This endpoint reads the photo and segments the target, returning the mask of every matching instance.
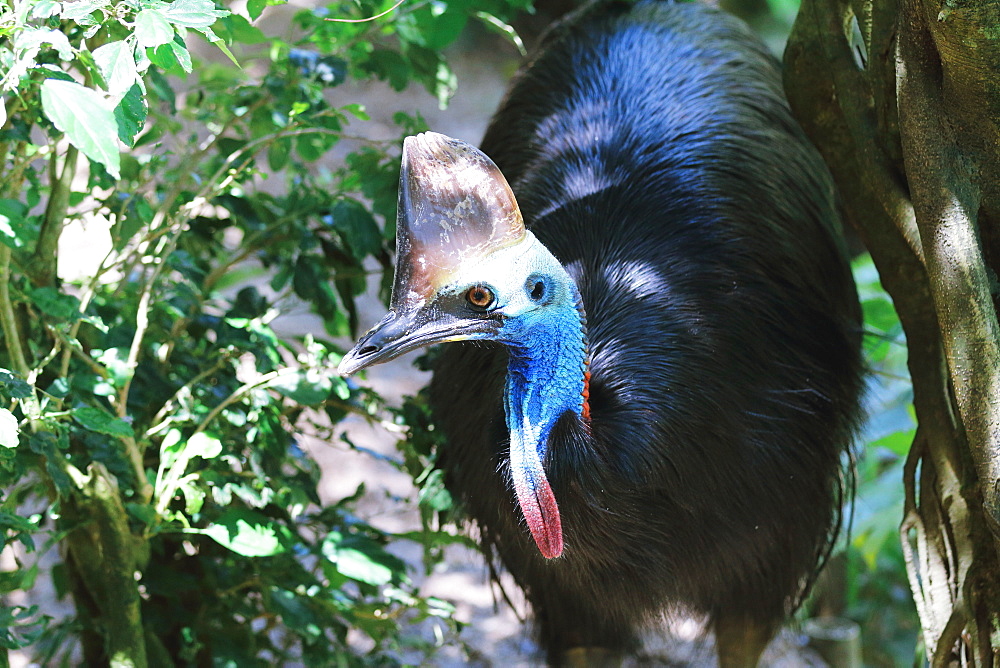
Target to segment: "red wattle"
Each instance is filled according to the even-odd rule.
[[[563,540],[560,514],[555,497],[543,471],[535,480],[534,490],[523,478],[519,480],[515,479],[515,489],[522,511],[532,535],[541,554],[547,559],[552,559],[560,556],[563,550]]]

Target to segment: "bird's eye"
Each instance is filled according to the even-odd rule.
[[[494,303],[495,299],[494,293],[486,286],[478,285],[480,286],[474,286],[467,291],[466,295],[466,299],[468,303],[474,310],[483,311],[490,307]]]
[[[540,280],[536,280],[532,284],[529,280],[530,298],[534,301],[540,301],[545,295],[545,286],[544,282]]]

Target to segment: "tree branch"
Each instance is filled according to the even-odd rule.
[[[0,323],[2,323],[5,344],[15,371],[24,378],[27,378],[30,372],[30,368],[26,360],[10,296],[10,271],[11,249],[5,244],[0,244]]]
[[[70,143],[67,149],[61,172],[57,173],[55,155],[51,159],[51,190],[35,249],[27,268],[33,283],[39,286],[48,286],[55,283],[58,251],[58,241],[65,223],[77,163],[78,149]]]

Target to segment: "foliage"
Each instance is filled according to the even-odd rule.
[[[846,615],[861,623],[865,665],[878,666],[913,665],[919,623],[907,580],[905,562],[900,542],[899,527],[903,513],[903,467],[916,430],[912,404],[912,388],[907,367],[907,350],[904,334],[891,301],[882,288],[870,256],[864,255],[855,261],[854,270],[864,313],[865,357],[870,373],[867,408],[869,417],[863,436],[864,448],[857,460],[857,494],[851,509],[852,523],[849,544],[845,545],[847,578]]]
[[[430,643],[406,634],[404,621],[451,617],[447,604],[416,593],[387,536],[353,514],[360,492],[322,509],[316,492],[318,469],[296,444],[302,423],[319,414],[334,425],[351,413],[370,417],[382,409],[380,398],[334,375],[341,349],[325,337],[290,340],[272,327],[276,316],[303,301],[322,317],[328,337],[353,335],[358,320],[353,299],[364,290],[370,266],[387,270],[393,236],[399,141],[360,140],[368,115],[343,92],[346,81],[377,78],[399,90],[416,81],[445,103],[456,82],[441,53],[472,17],[503,29],[522,0],[467,0],[409,3],[375,22],[343,23],[324,19],[369,17],[390,9],[390,2],[367,0],[294,14],[294,40],[264,33],[273,0],[250,0],[240,11],[218,8],[209,0],[22,0],[0,10],[0,285],[0,397],[0,511],[5,547],[19,566],[0,575],[3,594],[32,590],[42,557],[63,547],[53,576],[60,595],[71,595],[78,614],[73,619],[49,619],[31,605],[2,608],[0,647],[27,650],[42,664],[70,661],[71,635],[79,640],[76,659],[96,663],[260,665],[297,661],[312,665],[393,664],[404,651],[431,651]],[[424,479],[427,521],[441,502],[436,481]],[[427,451],[410,450],[404,465],[418,474],[427,471]],[[423,128],[420,116],[395,115],[400,136]],[[451,538],[439,533],[406,535],[435,547]],[[321,160],[335,147],[344,158],[332,167]]]

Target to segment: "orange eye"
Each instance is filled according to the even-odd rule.
[[[467,291],[466,296],[467,302],[474,308],[478,310],[484,310],[493,304],[495,298],[493,292],[488,288],[484,286],[474,286]]]

